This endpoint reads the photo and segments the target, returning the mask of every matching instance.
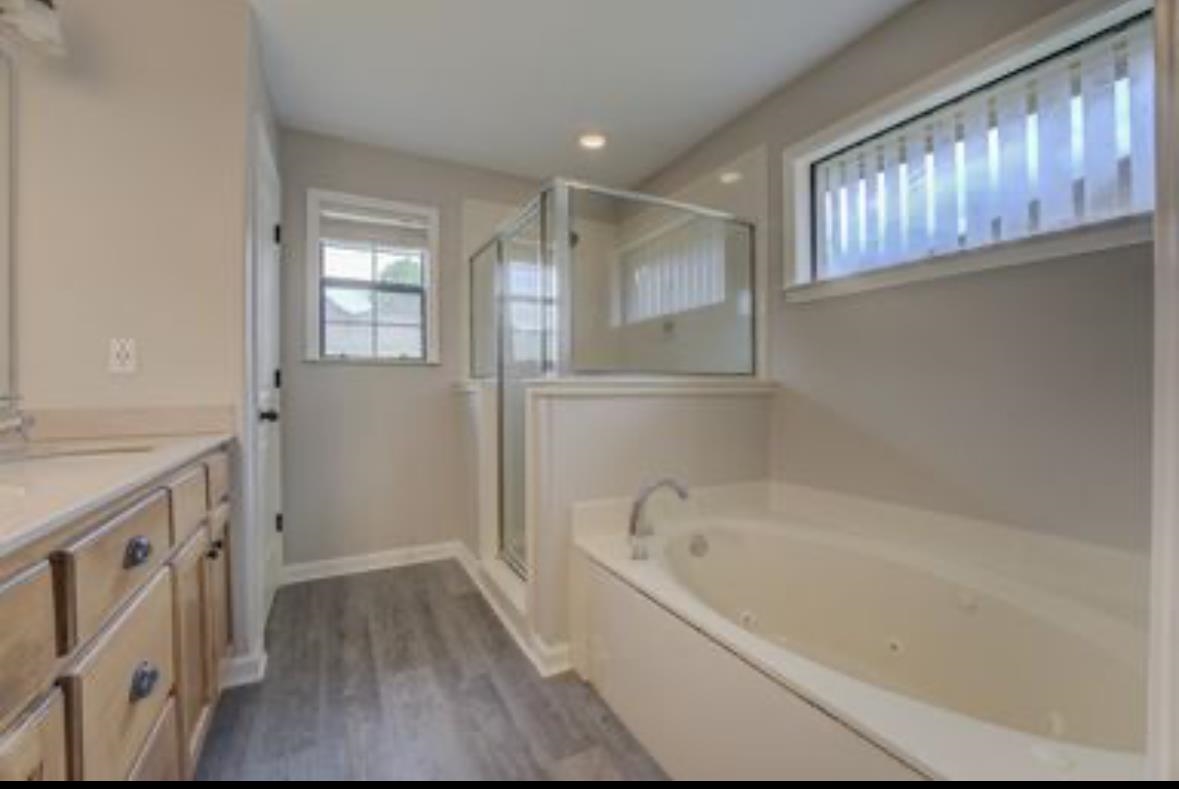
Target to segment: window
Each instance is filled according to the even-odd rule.
[[[1087,34],[987,81],[941,98],[935,106],[890,119],[886,128],[847,134],[812,157],[804,157],[804,194],[795,189],[795,200],[804,204],[804,212],[794,212],[799,241],[794,280],[813,283],[1005,244],[1151,212],[1154,198],[1153,123],[1153,37],[1151,16],[1139,14]]]
[[[435,321],[437,213],[434,209],[314,191],[309,194],[309,268],[310,272],[308,357],[321,360],[418,363],[437,362]]]
[[[510,252],[505,262],[506,269],[505,290],[508,332],[505,341],[511,343],[509,358],[519,362],[528,362],[546,366],[556,359],[556,268],[537,262],[539,247],[535,248],[537,254],[512,254],[513,250],[521,246],[519,242],[506,242]]]
[[[623,320],[628,324],[680,313],[724,302],[726,297],[725,268],[726,264],[725,227],[721,222],[702,218],[690,218],[673,224],[623,247],[620,254],[623,277]]]

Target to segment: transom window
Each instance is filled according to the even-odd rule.
[[[809,162],[809,270],[798,275],[802,281],[818,282],[1151,212],[1154,198],[1153,93],[1153,42],[1151,17],[1145,14],[1123,22],[884,129],[864,136]]]
[[[339,361],[358,360],[417,363],[436,361],[436,334],[433,317],[436,294],[434,267],[437,229],[434,209],[312,191],[309,200],[309,243],[314,250],[312,278],[314,301],[310,324],[315,334],[309,337],[309,349],[314,358]]]

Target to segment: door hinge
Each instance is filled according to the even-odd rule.
[[[283,516],[281,513],[277,513],[275,520],[275,526],[276,532],[283,533]]]
[[[275,224],[274,227],[273,234],[274,244],[282,244],[282,228],[281,224]]]
[[[275,369],[273,373],[273,384],[274,388],[281,388],[282,384],[280,379],[282,378],[280,369]]]

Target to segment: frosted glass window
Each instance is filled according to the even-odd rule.
[[[812,164],[811,203],[814,278],[820,281],[1153,211],[1153,21],[1148,17],[1131,21],[857,143]],[[652,296],[639,288],[638,310],[647,316],[677,305],[651,307]]]

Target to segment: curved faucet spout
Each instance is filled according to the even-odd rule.
[[[650,531],[640,534],[640,527],[643,511],[647,501],[655,492],[665,487],[674,490],[681,500],[686,500],[689,496],[689,491],[685,486],[673,478],[665,477],[650,483],[641,488],[633,502],[630,515],[628,535],[632,544],[632,558],[639,560],[647,558],[646,549],[638,539]]]

